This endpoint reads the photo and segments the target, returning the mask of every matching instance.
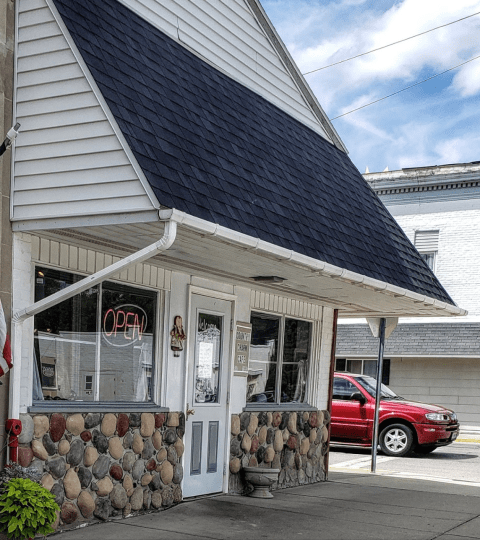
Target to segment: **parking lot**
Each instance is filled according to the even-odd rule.
[[[377,473],[393,475],[398,477],[417,478],[427,478],[433,480],[467,484],[480,486],[480,443],[462,442],[456,442],[446,447],[440,448],[427,455],[420,455],[414,454],[408,457],[398,458],[386,456],[379,452],[377,459]],[[371,449],[332,446],[330,454],[330,470],[335,471],[349,472],[370,471],[371,461]]]

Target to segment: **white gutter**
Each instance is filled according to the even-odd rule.
[[[252,252],[256,252],[280,261],[287,261],[322,275],[388,295],[395,297],[405,297],[416,303],[426,305],[438,310],[443,310],[450,315],[466,315],[467,311],[458,307],[406,289],[335,266],[330,264],[275,245],[227,228],[190,215],[175,209],[159,210],[160,219],[173,221],[190,229],[205,235],[210,235],[239,246]]]
[[[36,302],[28,307],[18,311],[12,316],[12,337],[14,365],[10,379],[10,389],[9,418],[19,418],[20,410],[20,393],[22,373],[22,352],[23,324],[26,319],[58,304],[116,275],[132,266],[140,263],[170,248],[176,239],[177,224],[173,219],[165,222],[164,235],[160,240],[83,279],[48,297]]]

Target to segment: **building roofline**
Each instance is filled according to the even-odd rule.
[[[400,170],[372,173],[367,173],[363,175],[365,179],[378,195],[385,195],[402,193],[443,190],[462,189],[473,187],[480,187],[480,162],[466,163],[447,165],[419,167],[415,168],[404,168]]]

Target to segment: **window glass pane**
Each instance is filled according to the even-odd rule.
[[[359,392],[358,388],[354,384],[349,381],[345,379],[338,378],[334,378],[333,391],[333,399],[338,400],[350,400],[353,393]]]
[[[102,288],[101,335],[102,333],[99,367],[99,401],[124,401],[143,402],[152,400],[151,381],[153,366],[156,293],[123,285],[110,283],[103,283]]]
[[[251,316],[252,332],[252,336],[250,348],[249,370],[247,380],[247,402],[275,402],[275,397],[276,374],[278,349],[279,327],[280,318],[265,316],[257,314]]]
[[[85,401],[150,401],[152,397],[153,350],[156,306],[156,293],[135,288],[105,282],[100,286],[96,286],[35,316],[34,323],[34,399],[55,399]],[[66,272],[38,267],[36,271],[35,301],[40,300],[84,278]],[[100,294],[102,306],[99,310]]]
[[[432,271],[435,271],[435,252],[431,252],[429,253],[420,253],[421,256],[427,264]]]
[[[35,389],[35,397],[47,399],[76,400],[90,401],[94,399],[92,389],[86,389],[85,376],[93,373],[95,364],[96,344],[96,323],[98,287],[94,287],[43,312],[34,317],[34,338],[35,360],[34,368],[36,372],[34,380],[39,381],[41,389]],[[82,277],[51,269],[36,268],[35,301],[40,300],[82,279]]]
[[[335,367],[335,371],[346,371],[346,359],[342,359],[338,358],[340,359],[336,359]]]
[[[311,332],[311,323],[304,321],[289,319],[285,319],[285,326],[282,371],[281,398],[281,402],[302,402],[305,400],[306,388],[306,382],[308,373],[310,340]]]
[[[195,350],[195,403],[218,403],[219,393],[219,378],[221,366],[221,349],[222,339],[223,317],[216,315],[204,313],[198,313],[198,320]]]
[[[375,360],[366,360],[364,361],[363,370],[363,374],[366,375],[373,377],[376,377],[377,361]]]
[[[347,365],[346,372],[360,374],[362,373],[362,360],[347,360]]]

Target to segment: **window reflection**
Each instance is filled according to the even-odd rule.
[[[281,403],[304,402],[306,398],[307,379],[309,366],[311,331],[311,323],[304,321],[261,314],[253,314],[251,318],[252,328],[252,336],[247,384],[247,402],[268,402]],[[284,344],[279,352],[279,342]]]
[[[128,401],[143,402],[152,400],[153,349],[156,305],[156,293],[113,283],[104,282],[35,316],[35,326],[34,399],[52,399],[90,401]],[[52,269],[36,268],[36,300],[46,297],[83,278],[82,277]]]

